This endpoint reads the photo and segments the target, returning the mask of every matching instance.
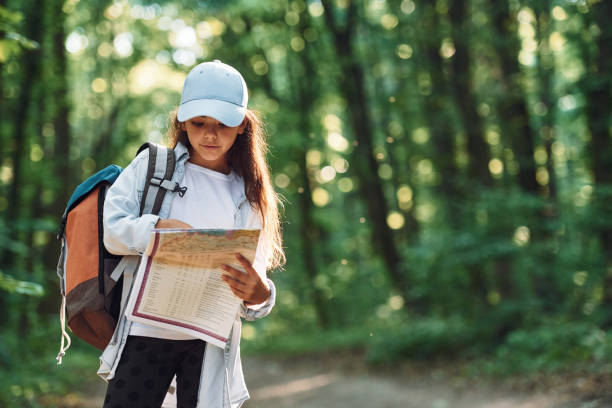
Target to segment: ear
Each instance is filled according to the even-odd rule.
[[[183,131],[186,131],[186,127],[185,122],[179,122],[179,129]]]

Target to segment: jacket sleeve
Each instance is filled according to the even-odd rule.
[[[240,316],[244,318],[249,321],[252,321],[267,316],[272,310],[275,304],[276,296],[276,289],[274,284],[272,280],[267,279],[270,287],[270,295],[267,301],[259,305],[247,306],[242,302],[241,307]]]
[[[139,217],[141,195],[144,188],[146,174],[148,163],[148,149],[145,149],[126,167],[109,189],[105,198],[103,217],[104,245],[109,252],[118,255],[140,255],[146,250],[150,234],[160,217],[152,214],[144,214]]]
[[[275,304],[276,296],[276,289],[274,284],[271,279],[267,278],[266,272],[268,263],[269,247],[266,239],[262,231],[260,235],[253,265],[254,268],[262,278],[267,280],[270,288],[270,296],[266,301],[260,304],[247,306],[242,302],[241,307],[240,316],[250,321],[268,316]],[[251,211],[248,224],[248,228],[262,228],[262,224],[259,215],[255,211]]]

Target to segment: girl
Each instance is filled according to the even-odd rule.
[[[266,146],[261,121],[255,112],[247,108],[247,87],[240,73],[230,66],[216,60],[200,64],[191,70],[185,81],[178,111],[172,112],[168,138],[176,158],[176,167],[172,180],[187,188],[183,197],[169,191],[164,198],[159,215],[139,214],[147,169],[148,149],[140,153],[122,173],[108,191],[104,207],[104,244],[111,253],[127,255],[124,272],[124,296],[128,293],[140,254],[144,253],[151,230],[155,228],[186,228],[219,229],[257,228],[262,230],[253,264],[239,254],[235,255],[247,274],[225,265],[223,278],[236,296],[243,300],[240,316],[250,320],[268,315],[275,303],[275,287],[271,280],[266,278],[266,269],[282,265],[284,258],[281,241],[277,194],[273,191],[265,158]],[[103,408],[160,407],[172,380],[176,376],[178,407],[239,407],[249,396],[244,383],[239,350],[241,319],[236,317],[226,350],[177,332],[132,322],[122,316],[111,341],[102,354],[98,374],[109,381]]]

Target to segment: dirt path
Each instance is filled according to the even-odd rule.
[[[268,360],[261,357],[253,357],[245,360],[245,372],[252,399],[246,404],[247,408],[321,408],[325,407],[344,408],[366,407],[385,408],[606,408],[612,407],[612,399],[609,394],[607,398],[592,392],[591,384],[577,380],[551,381],[544,391],[525,391],[525,385],[518,387],[509,382],[501,386],[488,382],[466,379],[453,373],[453,369],[446,366],[438,368],[428,364],[417,367],[411,363],[391,371],[369,369],[360,363],[361,359],[345,355],[338,357],[324,357]]]
[[[360,358],[345,355],[338,357],[323,356],[280,359],[276,358],[252,357],[245,358],[244,367],[247,382],[252,398],[245,404],[246,408],[359,408],[363,407],[386,408],[597,408],[612,407],[612,398],[590,393],[585,389],[580,392],[580,384],[571,387],[566,383],[558,384],[543,391],[516,391],[511,384],[497,385],[465,379],[452,373],[448,368],[417,367],[409,365],[389,371],[369,369],[362,364]],[[80,402],[70,406],[84,408],[101,408],[104,394],[103,382],[100,382],[100,388],[96,388],[87,398],[83,397]]]

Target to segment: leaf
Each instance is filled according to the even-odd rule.
[[[44,291],[43,287],[39,284],[34,282],[22,281],[18,280],[14,278],[9,275],[0,272],[0,289],[10,293],[16,293],[25,295],[32,296],[40,297],[44,295]]]
[[[16,42],[26,49],[35,49],[39,48],[39,43],[35,41],[31,40],[20,34],[16,32],[7,32],[6,34],[6,38],[10,39]]]
[[[11,11],[4,7],[0,6],[0,29],[7,25],[13,25],[18,23],[23,20],[23,14],[20,12]]]
[[[23,17],[22,13],[10,11],[4,7],[0,7],[0,32],[4,33],[5,38],[0,45],[0,61],[5,63],[9,58],[12,50],[10,46],[12,44],[16,44],[26,50],[39,49],[39,43],[28,38],[17,32],[18,27],[18,23],[22,21]]]

